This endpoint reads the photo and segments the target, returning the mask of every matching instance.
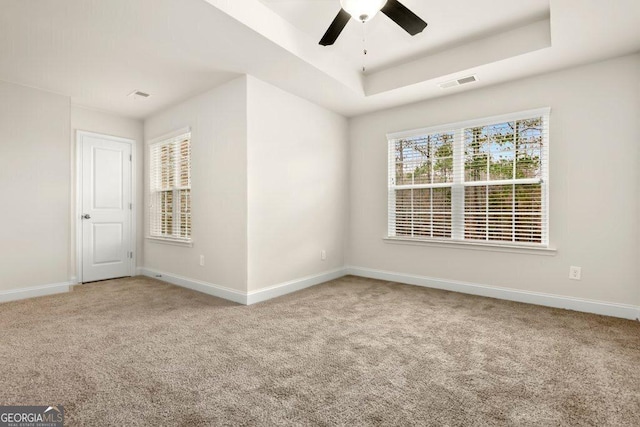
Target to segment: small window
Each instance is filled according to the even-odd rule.
[[[150,237],[178,241],[189,242],[191,238],[191,133],[185,133],[178,136],[150,144]]]
[[[549,110],[545,109],[389,135],[389,212],[388,237],[421,240],[437,240],[497,243],[519,246],[548,246],[548,132]]]

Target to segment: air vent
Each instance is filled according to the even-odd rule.
[[[147,98],[151,95],[150,94],[140,91],[137,90],[132,92],[127,96],[134,97]]]
[[[474,76],[470,76],[468,77],[467,77],[457,80],[460,85],[477,81],[476,77]]]
[[[462,78],[441,83],[438,85],[443,89],[445,89],[462,85],[478,81],[477,77],[474,75]]]

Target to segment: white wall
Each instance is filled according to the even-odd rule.
[[[348,265],[423,276],[626,304],[640,304],[639,242],[640,146],[640,55],[633,55],[608,61],[361,116],[350,120],[350,168],[351,202]],[[387,133],[536,108],[551,106],[550,166],[550,241],[558,249],[555,257],[435,247],[400,245],[383,242],[387,221]],[[582,281],[569,281],[568,275],[570,265],[582,266]]]
[[[174,246],[144,239],[144,267],[246,292],[247,274],[247,194],[246,77],[243,76],[158,114],[145,121],[145,137],[147,141],[190,125],[192,133],[192,229],[193,247]],[[205,255],[205,266],[199,266],[199,255]],[[148,198],[148,172],[144,187]],[[148,209],[145,209],[145,225],[148,225]],[[148,228],[142,228],[142,233],[148,236]]]
[[[136,258],[137,266],[143,265],[143,237],[144,191],[144,172],[143,168],[144,150],[144,129],[142,121],[77,106],[71,106],[71,149],[75,159],[77,131],[86,131],[135,140],[135,156],[136,160],[135,167],[136,198],[135,202],[137,215]],[[76,276],[76,235],[77,219],[75,207],[76,195],[76,187],[72,184],[71,193],[72,206],[71,213],[71,244],[70,269],[72,276]],[[75,160],[72,168],[72,183],[76,180]]]
[[[252,291],[341,268],[344,264],[344,256],[348,202],[347,163],[347,119],[249,76],[244,76],[145,120],[145,137],[147,141],[185,126],[192,127],[192,175],[193,247],[172,246],[144,239],[145,268],[244,292]],[[199,255],[205,255],[205,266],[199,266]],[[326,250],[327,260],[320,260],[320,250]]]
[[[71,165],[70,136],[70,100],[66,97],[0,81],[0,193],[3,199],[0,211],[0,291],[68,282],[69,278],[70,229],[69,225],[70,205],[70,169]]]
[[[339,115],[252,77],[248,78],[248,289],[252,291],[340,268],[344,265],[344,254],[348,205],[347,120]],[[321,249],[326,251],[327,259],[322,261],[320,255]]]

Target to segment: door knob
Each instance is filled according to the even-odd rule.
[[[85,219],[89,219],[92,217],[88,214],[85,214],[81,216],[83,217],[81,218]]]

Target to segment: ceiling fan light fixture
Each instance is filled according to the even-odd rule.
[[[334,44],[347,24],[352,19],[362,22],[366,22],[370,20],[380,11],[413,37],[422,31],[427,27],[427,23],[401,3],[399,0],[340,0],[341,8],[329,27],[321,39],[319,44],[323,46],[329,46]]]
[[[340,0],[341,7],[353,18],[361,22],[365,22],[371,19],[380,11],[387,1],[388,0]]]

